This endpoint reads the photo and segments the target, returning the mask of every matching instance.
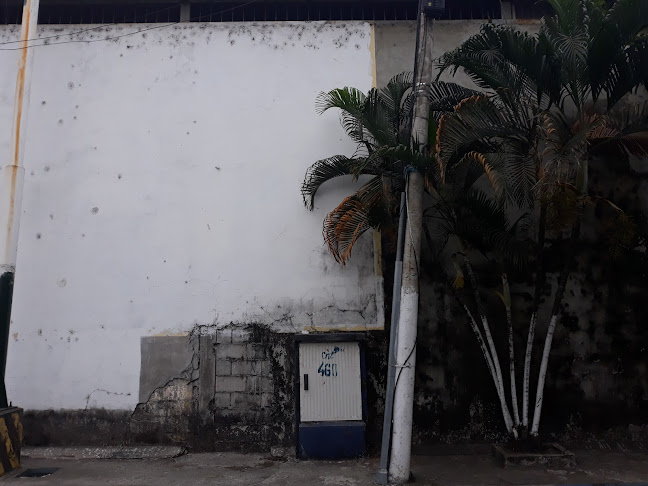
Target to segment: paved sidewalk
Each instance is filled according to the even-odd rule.
[[[191,454],[161,459],[54,459],[56,450],[41,454],[32,449],[30,457],[23,459],[23,470],[29,468],[58,467],[58,471],[50,476],[41,478],[18,478],[16,473],[3,477],[0,483],[5,485],[74,486],[104,485],[153,486],[191,485],[232,486],[238,485],[361,486],[372,486],[378,464],[377,458],[343,461],[303,461],[272,458],[268,455],[227,453]],[[566,469],[556,469],[516,467],[502,468],[496,465],[491,457],[485,454],[473,455],[414,456],[413,469],[417,485],[453,486],[480,485],[619,484],[623,483],[648,484],[648,453],[627,452],[575,451],[579,466]],[[158,451],[158,457],[165,457]]]

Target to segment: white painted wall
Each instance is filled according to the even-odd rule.
[[[349,265],[337,265],[322,244],[321,219],[351,188],[333,185],[323,192],[313,214],[305,210],[298,190],[306,168],[316,159],[353,150],[333,112],[318,117],[313,104],[318,92],[349,84],[367,91],[372,85],[371,27],[363,22],[284,23],[196,24],[161,28],[111,41],[65,43],[36,48],[25,158],[26,176],[7,376],[9,399],[27,409],[104,407],[130,410],[137,404],[141,337],[161,333],[187,333],[195,324],[264,323],[289,333],[313,326],[374,328],[382,326],[381,277],[375,271],[371,238],[367,235]],[[0,150],[8,153],[17,56],[16,51],[0,51]],[[42,27],[39,36],[61,35],[49,43],[73,40],[95,41],[145,28],[150,25],[103,28],[74,36],[66,35],[89,26]],[[17,28],[0,27],[0,43],[18,38]]]

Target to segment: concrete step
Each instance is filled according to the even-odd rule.
[[[179,446],[121,446],[99,447],[90,447],[76,446],[74,447],[23,447],[21,454],[22,458],[43,459],[165,459],[177,457],[186,453],[186,448]]]

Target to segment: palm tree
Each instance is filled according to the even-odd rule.
[[[324,238],[336,259],[344,264],[361,234],[370,228],[390,231],[399,200],[393,196],[404,187],[404,169],[412,165],[425,175],[429,206],[425,211],[424,235],[438,251],[452,247],[453,288],[462,289],[467,274],[477,314],[457,295],[479,343],[495,385],[508,433],[514,438],[538,435],[549,354],[567,280],[572,267],[584,208],[591,203],[611,205],[622,223],[629,219],[609,201],[588,195],[588,164],[613,160],[621,165],[631,155],[648,156],[648,104],[624,105],[625,96],[648,80],[648,37],[644,28],[648,21],[648,5],[640,0],[619,0],[611,9],[594,0],[549,0],[557,15],[544,18],[538,35],[526,34],[512,27],[485,24],[479,33],[440,59],[440,71],[464,69],[484,93],[437,81],[428,87],[431,115],[428,149],[424,154],[410,148],[411,74],[402,74],[391,80],[387,87],[364,94],[350,87],[319,95],[318,110],[340,109],[342,126],[358,146],[353,157],[340,155],[315,162],[308,170],[302,188],[305,205],[312,210],[315,194],[323,183],[343,175],[371,178],[324,219]],[[538,376],[532,423],[529,416],[531,361],[541,290],[545,285],[543,256],[547,231],[560,235],[566,227],[569,231],[569,248],[556,290]],[[471,261],[474,254],[487,254],[499,267],[508,334],[510,398],[506,395],[504,375]],[[513,270],[525,269],[530,254],[535,256],[535,289],[524,362],[521,405],[518,399],[508,274]]]
[[[627,104],[627,94],[648,85],[648,3],[642,0],[619,0],[610,8],[599,0],[548,0],[555,12],[555,16],[543,18],[538,35],[529,35],[509,26],[485,24],[480,32],[440,59],[441,71],[463,69],[487,95],[475,96],[462,102],[453,113],[442,117],[438,131],[437,160],[443,174],[467,157],[480,160],[492,183],[501,183],[506,215],[511,212],[511,206],[532,218],[535,253],[535,296],[529,323],[522,384],[522,418],[519,417],[510,308],[511,302],[506,273],[502,271],[502,292],[509,328],[509,354],[512,415],[504,395],[504,384],[497,351],[494,346],[470,261],[465,251],[463,265],[469,275],[482,327],[478,327],[468,307],[464,306],[479,339],[499,396],[507,429],[512,436],[538,436],[549,354],[567,280],[572,267],[584,209],[589,203],[610,205],[616,210],[620,221],[627,221],[620,210],[609,201],[589,195],[588,175],[590,163],[627,164],[629,156],[648,156],[648,103]],[[542,258],[546,232],[551,230],[560,235],[565,226],[570,226],[568,252],[555,294],[540,366],[532,420],[529,425],[530,366],[541,290],[545,283]],[[457,266],[459,281],[463,275],[461,267]]]
[[[404,189],[406,168],[412,166],[425,175],[426,189],[431,203],[424,218],[437,221],[434,232],[444,247],[451,238],[458,239],[464,249],[475,247],[485,251],[496,248],[503,261],[520,266],[528,246],[519,235],[520,221],[511,224],[501,203],[505,183],[493,166],[507,160],[502,147],[511,140],[504,136],[498,153],[479,153],[473,150],[464,152],[461,156],[448,158],[443,155],[457,139],[448,135],[446,144],[440,142],[447,132],[472,130],[471,126],[458,126],[464,123],[462,114],[471,112],[474,100],[482,108],[484,117],[499,116],[496,108],[483,93],[453,84],[438,81],[427,87],[426,93],[430,102],[428,149],[423,152],[409,146],[412,103],[412,74],[404,73],[393,78],[385,88],[364,94],[353,88],[336,89],[319,95],[317,105],[320,113],[332,108],[341,109],[341,123],[347,133],[358,145],[352,157],[338,155],[315,162],[307,171],[302,187],[302,195],[307,209],[313,209],[315,193],[326,182],[341,176],[372,177],[352,195],[348,197],[325,218],[323,226],[324,238],[336,260],[345,264],[359,236],[370,228],[391,231],[398,204],[395,194]],[[495,378],[503,410],[506,406],[499,360],[490,358],[496,350],[486,321],[485,338],[481,338],[481,333],[471,314],[471,321]],[[486,192],[477,185],[482,175],[486,176],[489,184]],[[512,431],[513,425],[510,415],[504,412],[507,428]],[[430,245],[435,245],[426,223],[424,230]],[[517,187],[513,193],[527,195],[529,188]],[[469,265],[468,255],[462,252],[465,263]],[[512,124],[511,130],[521,131]],[[475,278],[471,270],[471,282]]]
[[[307,170],[301,189],[305,206],[310,210],[314,208],[315,195],[324,183],[341,176],[371,176],[354,194],[344,199],[325,219],[323,225],[323,236],[334,258],[343,264],[349,259],[354,245],[362,234],[371,228],[390,232],[393,228],[394,215],[398,214],[399,198],[395,195],[403,191],[405,184],[405,171],[408,165],[414,165],[424,172],[432,160],[422,155],[417,155],[408,146],[411,134],[411,115],[414,99],[412,92],[413,73],[401,73],[390,80],[385,88],[371,90],[366,94],[354,88],[346,87],[319,94],[316,104],[319,114],[335,107],[341,111],[340,121],[348,136],[357,144],[353,156],[337,155],[317,161]],[[436,82],[428,92],[432,112],[437,119],[444,113],[452,110],[459,101],[476,93],[453,83]],[[433,139],[436,125],[430,125]]]

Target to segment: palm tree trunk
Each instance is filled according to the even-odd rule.
[[[509,434],[514,434],[513,422],[504,394],[504,387],[502,381],[498,379],[495,369],[493,361],[480,329],[472,314],[468,308],[464,303],[459,302],[464,309],[469,319],[470,325],[474,332],[483,354],[490,373],[497,391],[506,428]]]
[[[501,278],[502,280],[504,299],[508,329],[509,349],[509,366],[510,376],[511,396],[514,424],[516,428],[520,425],[520,419],[518,405],[517,391],[515,369],[515,363],[514,340],[512,322],[510,288],[506,274],[502,274]]]
[[[530,368],[532,352],[537,316],[535,309],[532,313],[529,327],[525,357],[523,381],[522,415],[522,426],[526,429],[528,429],[530,382]]]
[[[506,400],[503,377],[497,352],[487,319],[485,307],[483,306],[470,260],[464,252],[464,261],[474,294],[478,312],[482,323],[485,339],[489,348],[495,374],[495,382],[497,387],[503,414],[507,429],[517,439],[517,431],[512,425],[512,421],[509,409]]]
[[[573,261],[575,257],[575,248],[580,232],[580,216],[578,216],[572,227],[567,257],[560,277],[557,290],[554,299],[550,321],[544,345],[537,385],[536,398],[533,420],[531,431],[532,436],[538,436],[544,394],[544,388],[549,355],[551,349],[553,336],[558,319],[558,315],[562,304],[562,300]]]
[[[481,300],[473,270],[470,261],[466,255],[464,255],[464,261],[474,294],[477,308],[482,325],[484,329],[484,334],[489,347],[497,377],[498,383],[503,383],[502,373],[497,352],[486,316],[486,311]]]
[[[537,316],[544,278],[543,256],[546,230],[547,204],[544,200],[541,203],[539,221],[536,261],[536,267],[534,297],[532,308],[532,313],[529,326],[525,357],[523,380],[522,419],[522,426],[528,431],[530,380],[530,369],[533,345],[537,320]]]

